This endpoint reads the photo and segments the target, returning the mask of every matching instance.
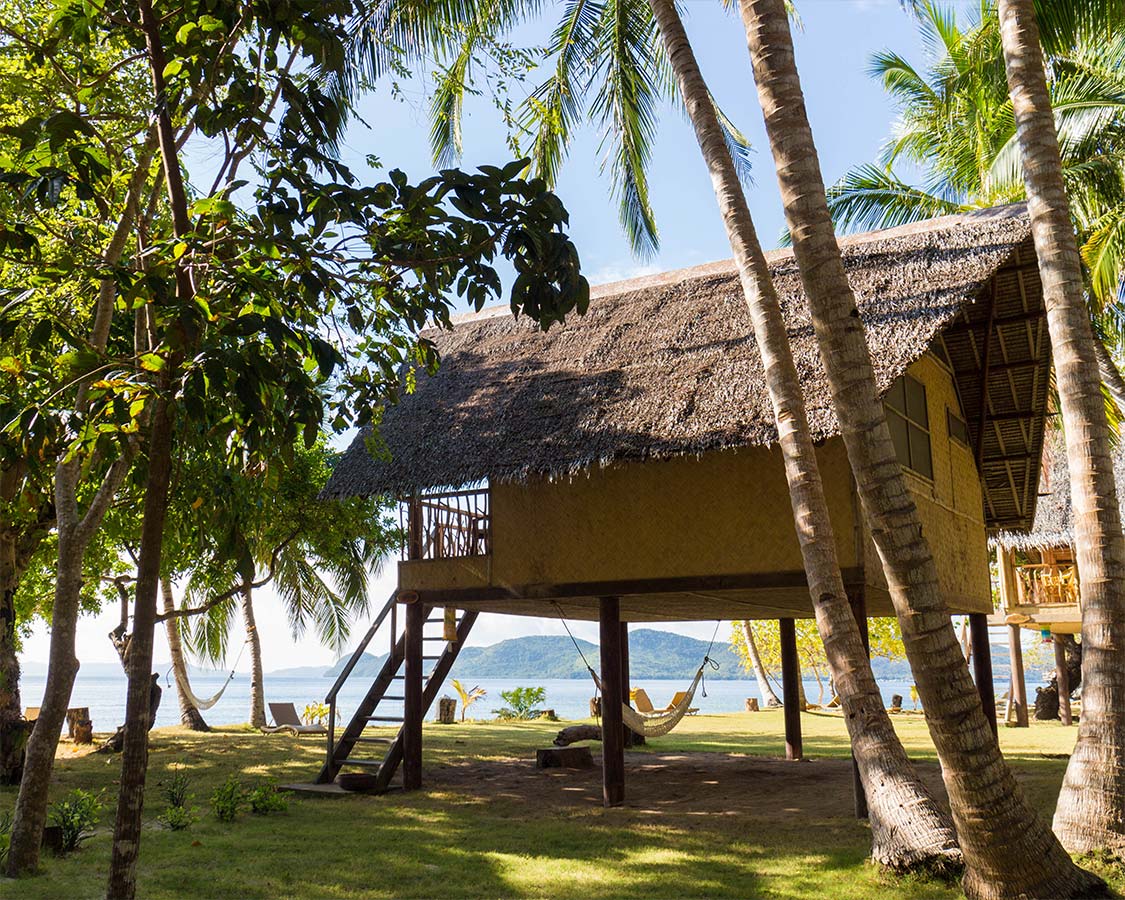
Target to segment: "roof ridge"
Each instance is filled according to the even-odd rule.
[[[949,230],[971,222],[976,223],[1016,218],[1026,215],[1026,202],[1018,202],[1001,206],[971,210],[861,233],[841,235],[837,238],[840,248],[845,249],[883,240],[892,240],[924,232],[935,233]],[[661,272],[642,275],[592,286],[590,293],[591,299],[601,299],[618,295],[711,277],[736,274],[737,268],[732,257]],[[452,316],[450,320],[453,325],[472,323],[510,314],[511,308],[507,302]],[[765,253],[767,263],[774,264],[793,256],[793,248],[778,248]]]

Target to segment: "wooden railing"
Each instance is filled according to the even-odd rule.
[[[1079,603],[1079,584],[1077,568],[1074,564],[1042,564],[1022,564],[1016,567],[1018,601],[1020,605],[1067,605]]]
[[[490,493],[488,489],[416,495],[400,504],[400,522],[404,539],[402,553],[403,559],[440,559],[482,556],[491,553]]]

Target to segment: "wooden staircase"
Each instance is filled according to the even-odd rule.
[[[316,779],[316,784],[331,784],[344,766],[354,766],[372,770],[376,776],[375,792],[387,791],[403,760],[404,738],[404,720],[401,710],[406,698],[406,633],[399,633],[396,594],[392,594],[337,679],[325,700],[329,711],[326,761]],[[424,607],[422,613],[422,696],[421,717],[425,716],[435,700],[478,616],[476,611],[462,611],[457,623],[457,641],[446,641],[442,635],[443,619],[440,608]],[[381,627],[389,619],[389,651],[387,659],[339,738],[335,734],[335,716],[337,695]],[[396,724],[400,726],[394,738],[365,735],[368,726]],[[381,757],[353,756],[357,748],[385,745],[386,749]]]

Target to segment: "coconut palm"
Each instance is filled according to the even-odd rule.
[[[1070,851],[1125,851],[1125,679],[1125,544],[1115,481],[1109,423],[1105,415],[1093,333],[1086,312],[1080,256],[1071,217],[1034,8],[1031,0],[999,0],[1000,31],[1023,165],[1065,431],[1078,561],[1082,587],[1083,707],[1076,747],[1070,759],[1055,815],[1055,829]]]
[[[266,723],[262,654],[254,607],[254,591],[271,584],[284,604],[294,639],[311,628],[322,642],[340,651],[350,632],[350,624],[367,609],[367,579],[394,544],[397,533],[381,515],[377,501],[324,501],[317,498],[329,475],[334,455],[321,443],[308,450],[294,448],[290,460],[261,470],[193,473],[190,484],[210,486],[216,497],[198,508],[218,512],[205,522],[192,521],[190,502],[181,511],[185,519],[175,524],[187,536],[176,542],[171,564],[187,584],[178,617],[186,644],[195,656],[218,663],[227,657],[229,638],[237,619],[241,617],[251,664],[250,723],[259,728]]]
[[[479,700],[484,698],[487,694],[486,690],[478,686],[466,689],[458,679],[452,679],[451,684],[453,688],[457,693],[459,697],[461,705],[461,722],[465,721],[466,714],[469,707]]]
[[[1086,897],[1105,890],[1104,883],[1078,868],[1026,800],[1001,755],[959,645],[938,581],[933,557],[896,455],[877,390],[863,329],[837,244],[796,66],[790,30],[782,0],[740,0],[754,75],[797,261],[832,398],[860,498],[878,550],[934,744],[939,756],[966,867],[965,890],[970,897]]]
[[[866,230],[1021,200],[1026,197],[1015,124],[1006,80],[995,3],[989,0],[962,26],[951,9],[928,2],[912,4],[929,61],[923,71],[892,50],[875,54],[870,69],[900,109],[899,118],[878,162],[850,169],[828,192],[830,209],[838,226]],[[1118,302],[1125,268],[1125,32],[1112,26],[1111,3],[1103,8],[1091,2],[1044,4],[1051,12],[1050,91],[1062,155],[1063,175],[1088,272],[1090,308],[1098,334],[1118,349],[1125,345],[1125,325]],[[1125,384],[1104,346],[1097,348],[1102,376],[1119,408],[1125,408]],[[911,183],[895,170],[903,166],[921,169],[920,183]],[[1079,15],[1088,6],[1100,14]]]

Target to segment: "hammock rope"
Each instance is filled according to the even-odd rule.
[[[705,681],[705,673],[708,667],[717,671],[720,665],[709,656],[714,644],[721,621],[716,624],[707,652],[687,691],[683,695],[678,703],[668,709],[647,714],[639,712],[626,703],[622,703],[622,720],[631,730],[646,737],[660,737],[672,731],[689,711],[697,690],[701,690],[702,696],[706,698]],[[554,605],[559,615],[559,618],[593,680],[596,692],[604,695],[604,689],[598,674],[590,664],[569,628],[561,607],[556,601]]]
[[[182,678],[176,673],[176,685],[199,711],[205,711],[213,707],[221,698],[227,688],[235,677],[237,666],[241,659],[242,654],[250,640],[246,640],[243,644],[232,668],[227,678],[217,692],[209,698],[204,699],[196,696],[192,690],[185,671]],[[176,671],[173,665],[166,674],[166,687],[171,687],[168,675]]]

